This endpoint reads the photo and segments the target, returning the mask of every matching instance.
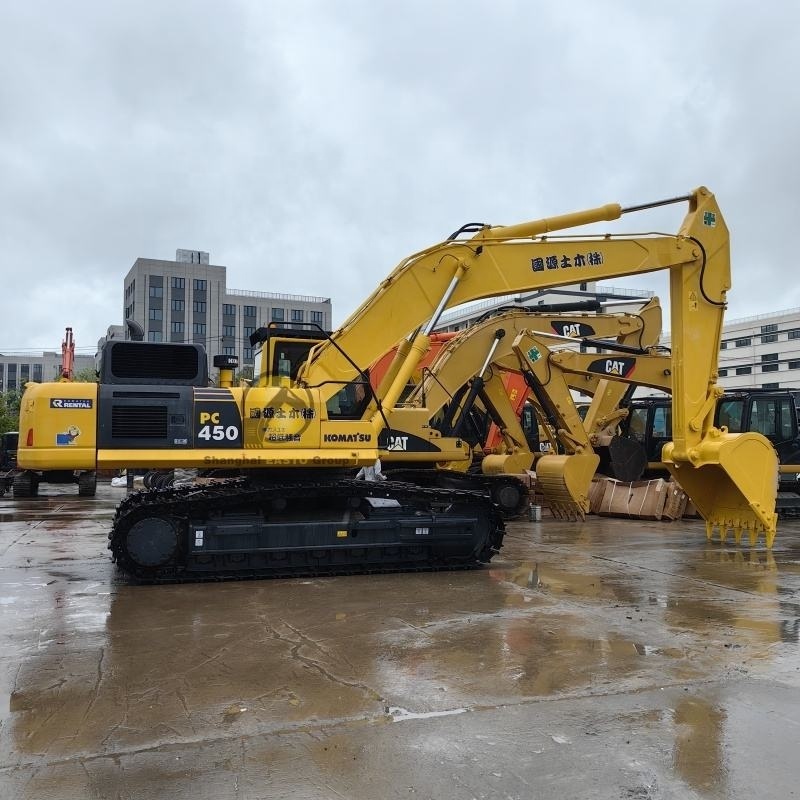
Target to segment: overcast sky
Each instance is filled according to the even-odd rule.
[[[123,277],[137,257],[173,259],[177,247],[210,251],[212,263],[228,266],[228,288],[330,296],[338,325],[404,256],[442,239],[464,222],[512,223],[611,202],[630,204],[681,194],[703,183],[715,192],[732,232],[733,282],[728,318],[800,306],[800,283],[793,244],[798,224],[800,113],[800,3],[688,2],[404,2],[280,2],[112,2],[0,1],[0,260],[0,352],[59,347],[65,325],[72,325],[80,351],[91,351],[109,324],[122,322]],[[677,229],[681,211],[607,226],[610,230]],[[646,277],[612,283],[665,293],[663,278]]]

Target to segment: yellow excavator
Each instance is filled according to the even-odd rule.
[[[207,486],[191,486],[131,495],[119,505],[108,544],[120,569],[140,579],[152,581],[262,575],[468,566],[489,560],[502,544],[503,525],[485,493],[351,479],[353,469],[368,469],[389,452],[417,452],[428,460],[471,461],[470,444],[430,428],[425,437],[412,437],[395,428],[401,396],[444,310],[477,299],[592,280],[670,270],[674,442],[664,448],[663,458],[711,527],[753,529],[774,536],[777,460],[768,439],[757,434],[728,434],[713,427],[719,341],[730,275],[728,230],[712,193],[702,187],[682,197],[626,208],[617,204],[511,226],[467,225],[445,240],[404,259],[342,326],[296,360],[278,342],[261,386],[207,388],[197,352],[190,346],[160,345],[160,356],[142,358],[147,343],[117,342],[101,372],[101,384],[28,384],[22,403],[18,463],[23,469],[148,467],[249,468],[249,477]],[[578,236],[553,233],[678,201],[689,205],[678,234]],[[371,391],[365,368],[400,341],[396,362],[376,391]]]
[[[552,341],[564,338],[522,329],[510,346],[511,353],[496,361],[498,369],[520,369],[530,390],[531,402],[543,426],[551,432],[561,454],[545,454],[536,461],[537,487],[556,516],[567,518],[584,515],[589,509],[588,493],[591,481],[600,463],[599,452],[604,448],[616,450],[605,458],[606,467],[613,465],[616,469],[628,470],[628,458],[635,462],[629,465],[636,475],[617,475],[623,480],[634,480],[646,466],[646,458],[638,444],[629,439],[610,436],[619,417],[626,412],[618,407],[628,384],[658,387],[670,386],[672,361],[654,347],[631,356],[635,349],[623,343],[582,340],[587,344],[621,348],[622,352],[606,352],[601,355],[564,350],[557,352],[551,351]],[[571,391],[577,388],[594,395],[586,415],[582,420]]]
[[[563,315],[531,313],[521,309],[509,309],[475,324],[448,341],[395,415],[394,427],[419,436],[428,428],[434,427],[446,436],[460,435],[484,452],[487,436],[485,421],[487,417],[500,430],[496,445],[480,460],[479,467],[488,485],[503,475],[522,473],[531,468],[535,455],[519,420],[522,401],[530,388],[525,384],[530,365],[519,365],[512,344],[523,331],[531,336],[561,336],[553,331],[567,331],[587,337],[604,337],[616,345],[640,351],[658,341],[661,329],[661,306],[656,297],[635,313]],[[505,511],[514,498],[509,485],[499,482],[493,495]],[[427,479],[451,480],[461,466],[458,462],[451,465],[439,462],[438,471]],[[565,502],[562,489],[551,495],[549,484],[545,482],[542,487],[551,506],[560,509]],[[393,470],[392,458],[383,468],[392,477],[424,479],[424,474]],[[570,491],[576,483],[569,476],[578,468],[579,460],[570,461],[562,476]],[[582,507],[578,498],[575,510],[578,514]],[[572,405],[568,389],[565,385],[566,399]],[[593,469],[585,483],[587,492]]]

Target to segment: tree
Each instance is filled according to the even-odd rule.
[[[98,379],[96,371],[94,367],[88,367],[73,373],[73,382],[97,382]]]
[[[19,424],[20,405],[22,392],[16,390],[9,390],[4,392],[0,392],[0,433],[4,433],[8,431],[18,430]]]

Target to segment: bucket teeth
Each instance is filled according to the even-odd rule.
[[[713,541],[715,532],[718,531],[718,541],[725,545],[729,531],[733,532],[735,545],[740,546],[746,531],[750,547],[756,547],[759,539],[759,534],[763,532],[766,549],[772,549],[776,533],[774,526],[770,529],[749,520],[733,519],[711,519],[706,521],[706,536],[709,541]]]
[[[548,498],[547,494],[543,493],[544,498],[554,517],[561,520],[570,521],[585,521],[585,512],[579,503]]]

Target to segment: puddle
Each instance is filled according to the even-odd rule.
[[[470,709],[464,708],[451,709],[442,711],[420,712],[413,712],[401,707],[389,706],[387,712],[393,721],[397,722],[411,720],[451,716],[465,713]]]

